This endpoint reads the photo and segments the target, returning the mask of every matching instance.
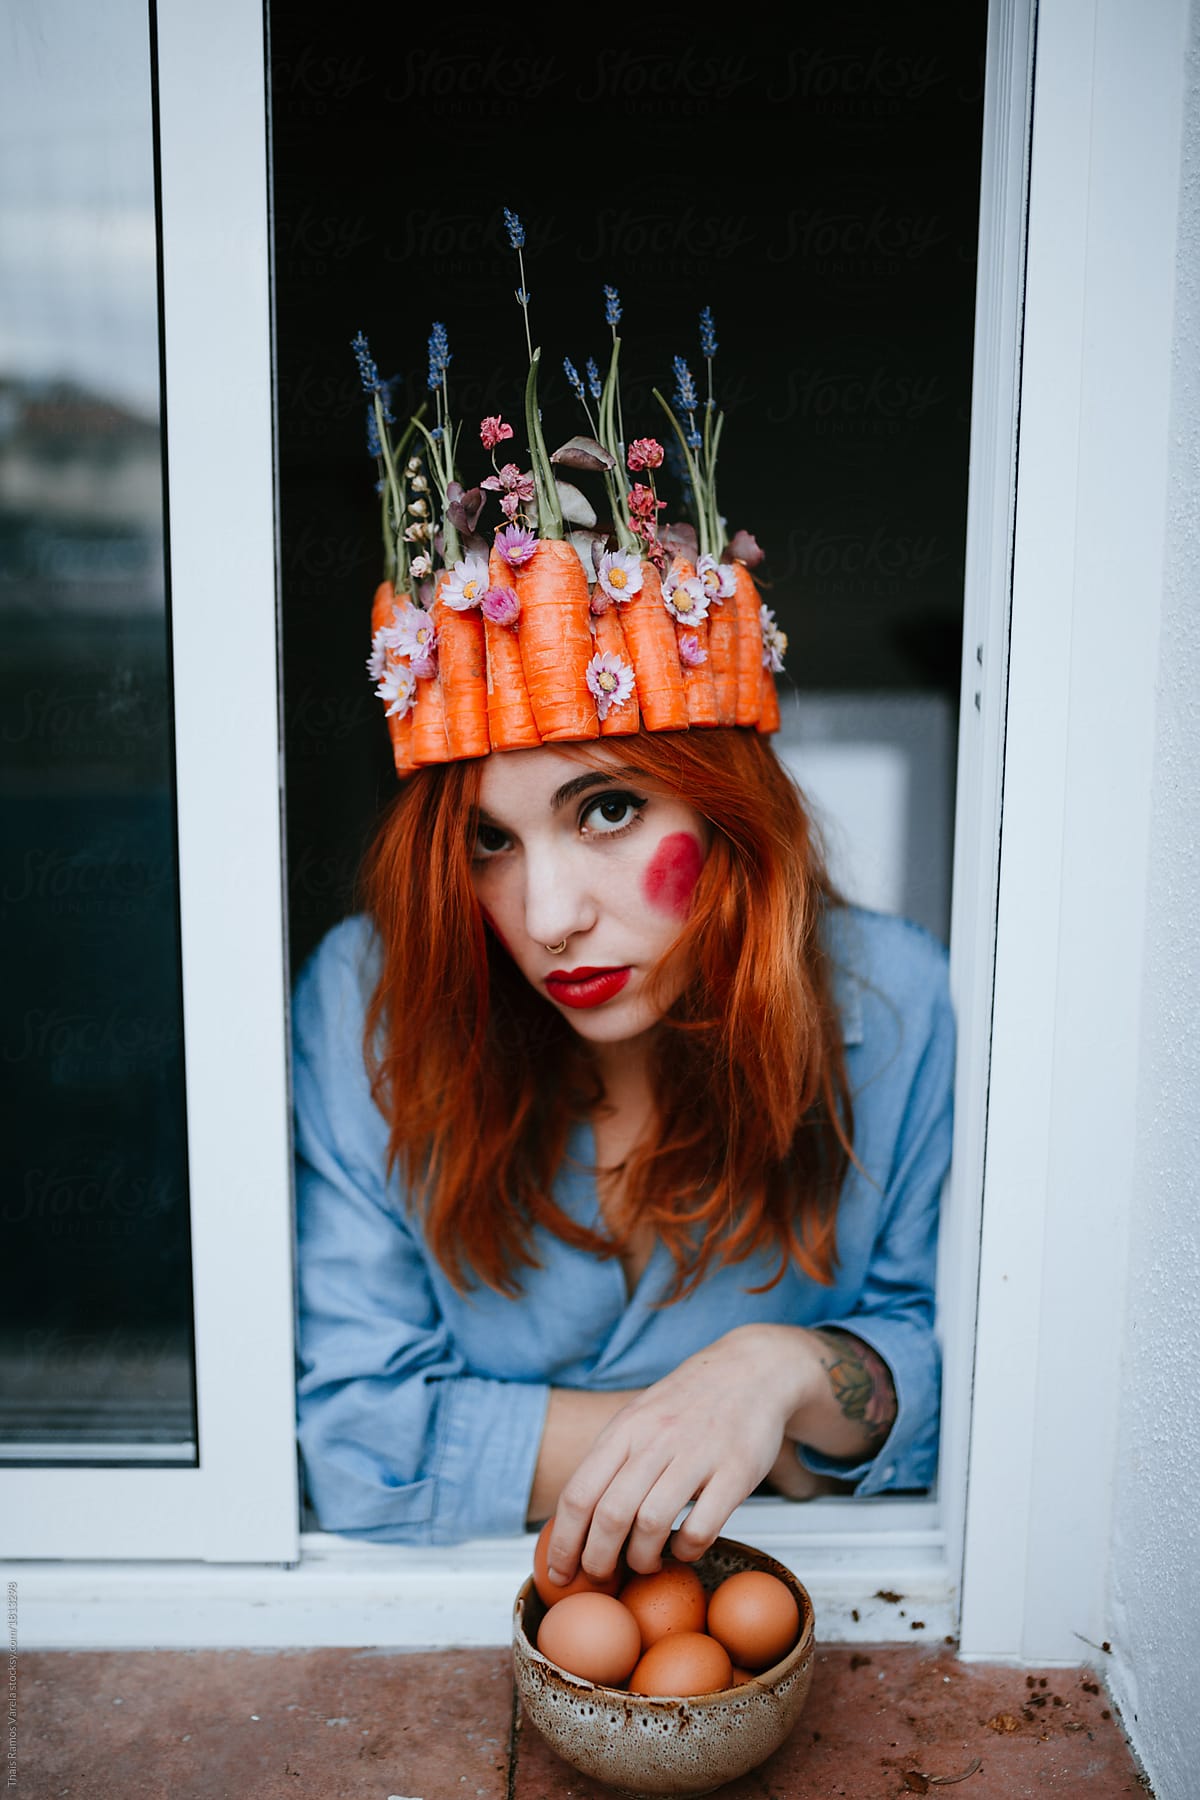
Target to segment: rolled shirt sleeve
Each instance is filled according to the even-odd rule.
[[[548,1402],[549,1385],[477,1377],[469,1373],[441,1315],[422,1252],[411,1231],[398,1187],[384,1188],[387,1126],[371,1098],[362,1053],[364,920],[347,920],[327,936],[301,972],[292,998],[297,1257],[297,1429],[308,1494],[323,1528],[357,1538],[410,1543],[450,1543],[477,1536],[523,1532]]]
[[[940,1400],[940,1349],[936,1338],[934,1285],[940,1196],[951,1155],[955,1034],[942,948],[927,939],[927,969],[902,1014],[905,1030],[924,1035],[896,1135],[892,1164],[878,1212],[878,1227],[859,1294],[851,1311],[819,1321],[821,1326],[851,1333],[872,1347],[889,1367],[896,1389],[897,1414],[887,1438],[876,1456],[849,1466],[798,1443],[798,1459],[815,1473],[855,1482],[855,1494],[867,1496],[888,1491],[928,1488],[936,1472]]]

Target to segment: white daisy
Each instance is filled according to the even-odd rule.
[[[449,578],[442,588],[439,596],[443,603],[453,610],[462,612],[479,606],[489,585],[487,560],[478,554],[472,554],[454,564]]]
[[[736,587],[736,577],[732,565],[719,563],[713,555],[705,554],[699,558],[697,566],[697,577],[703,585],[711,603],[720,602],[733,595]]]
[[[675,619],[682,623],[694,625],[707,617],[710,603],[710,598],[699,578],[695,577],[680,578],[674,568],[664,580],[662,588],[664,604]]]
[[[762,658],[763,666],[773,672],[780,672],[783,668],[783,658],[788,646],[788,637],[776,625],[773,611],[764,604],[760,606],[760,620],[763,636],[763,647]]]
[[[618,550],[605,552],[600,558],[597,574],[599,585],[610,598],[618,602],[627,601],[640,591],[643,581],[640,557],[630,552]]]
[[[416,692],[416,680],[411,669],[403,663],[398,663],[388,668],[376,690],[376,696],[387,703],[386,716],[397,716],[402,718],[414,707]]]

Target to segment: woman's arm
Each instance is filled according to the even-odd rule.
[[[869,1347],[845,1332],[772,1324],[749,1324],[730,1331],[658,1382],[615,1407],[556,1495],[550,1482],[540,1498],[557,1519],[548,1557],[552,1571],[569,1581],[579,1564],[596,1579],[610,1573],[623,1549],[630,1566],[642,1572],[656,1569],[676,1516],[693,1500],[692,1511],[672,1537],[671,1550],[682,1560],[695,1560],[719,1534],[731,1512],[773,1473],[789,1440],[801,1442],[828,1456],[854,1463],[875,1452],[895,1418],[896,1400],[886,1365]],[[571,1464],[572,1454],[597,1417],[577,1403],[615,1396],[564,1395],[563,1422],[547,1450],[547,1471],[562,1450],[555,1476]]]

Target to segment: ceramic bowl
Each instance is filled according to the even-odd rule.
[[[516,1682],[527,1716],[554,1750],[576,1769],[629,1795],[701,1796],[749,1771],[775,1751],[794,1728],[810,1690],[814,1653],[814,1614],[809,1594],[790,1570],[771,1556],[734,1540],[721,1538],[693,1565],[709,1592],[729,1575],[744,1570],[762,1570],[782,1580],[797,1601],[801,1621],[798,1641],[785,1658],[743,1686],[689,1698],[656,1698],[591,1684],[549,1661],[536,1647],[536,1636],[546,1610],[530,1577],[519,1590],[513,1609],[513,1644]]]

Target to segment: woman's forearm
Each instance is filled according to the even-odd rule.
[[[599,1392],[552,1388],[529,1502],[528,1521],[531,1525],[545,1520],[554,1512],[560,1491],[591,1448],[598,1434],[614,1415],[638,1390]]]
[[[898,1410],[895,1387],[886,1363],[873,1348],[851,1333],[840,1329],[775,1327],[770,1329],[799,1332],[798,1355],[799,1381],[794,1408],[785,1425],[785,1436],[835,1459],[854,1462],[875,1456],[890,1431]]]

